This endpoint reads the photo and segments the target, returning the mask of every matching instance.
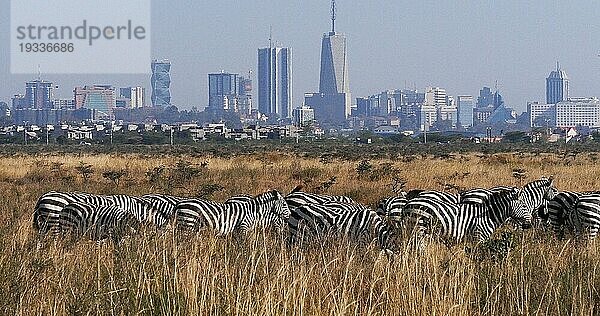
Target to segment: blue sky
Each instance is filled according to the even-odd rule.
[[[483,85],[494,86],[496,80],[508,105],[524,111],[527,100],[544,100],[545,78],[558,60],[571,79],[571,94],[578,96],[600,96],[600,19],[600,1],[460,1],[338,0],[337,30],[347,35],[351,92],[353,97],[374,94],[381,90],[416,86],[420,90],[429,85],[447,88],[449,94],[476,94]],[[152,57],[172,59],[172,87],[173,103],[184,107],[203,106],[207,103],[207,73],[222,70],[243,73],[256,69],[256,49],[268,45],[269,25],[273,28],[273,39],[293,49],[294,105],[301,105],[303,93],[317,90],[321,35],[330,29],[329,0],[277,0],[241,1],[226,0],[222,1],[152,1]],[[9,32],[9,0],[0,0],[0,100],[8,100],[13,93],[23,93],[23,82],[37,75],[11,75],[8,54]],[[100,83],[113,83],[118,86],[131,85],[149,86],[149,75],[45,75],[46,79],[56,81],[60,86],[58,96],[69,97],[74,85]]]

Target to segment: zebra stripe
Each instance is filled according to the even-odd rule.
[[[596,238],[600,229],[600,194],[592,194],[588,195],[581,195],[578,199],[574,209],[571,214],[570,219],[574,226],[576,233],[590,240]]]
[[[189,198],[168,195],[162,194],[148,194],[141,197],[150,203],[151,207],[160,212],[164,216],[167,221],[171,221],[174,217],[176,204],[180,202],[188,199]]]
[[[428,190],[412,190],[407,193],[407,199],[410,200],[416,198],[424,198],[433,199],[444,202],[458,204],[461,196],[442,191]]]
[[[257,226],[273,226],[280,229],[283,228],[285,221],[290,215],[290,211],[282,195],[276,191],[271,191],[248,200],[245,196],[243,201],[231,201],[227,203],[219,203],[207,200],[195,199],[186,200],[178,203],[175,210],[177,227],[181,229],[188,229],[196,231],[206,228],[209,228],[216,231],[217,235],[227,235],[238,229],[244,232],[246,232]]]
[[[78,202],[74,202],[65,206],[60,213],[59,220],[61,233],[64,235],[70,235],[75,238],[79,238],[84,236],[92,240],[102,240],[107,238],[111,238],[115,241],[119,241],[121,237],[134,233],[139,229],[140,222],[131,214],[115,205],[105,205],[101,206]]]
[[[336,202],[331,202],[322,204],[306,204],[294,209],[288,221],[292,242],[323,237],[330,233],[334,233],[347,236],[353,239],[358,239],[361,244],[372,242],[370,237],[375,236],[379,246],[384,250],[388,250],[389,229],[380,216],[375,212],[359,204],[352,204]]]
[[[561,191],[552,193],[544,197],[547,202],[545,214],[547,214],[548,222],[552,230],[558,237],[562,237],[564,234],[564,229],[566,228],[571,231],[574,231],[574,225],[570,218],[578,200],[582,193],[569,191]]]
[[[312,204],[322,204],[330,202],[337,202],[351,204],[357,204],[354,200],[349,197],[343,196],[326,195],[310,193],[299,191],[294,191],[286,196],[285,200],[290,208],[290,209],[294,209],[303,205]]]
[[[406,198],[402,196],[395,197],[390,197],[379,202],[376,211],[377,215],[378,215],[388,223],[388,225],[398,228],[401,224],[403,216],[403,212],[404,206],[409,202]]]

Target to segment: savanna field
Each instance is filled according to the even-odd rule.
[[[138,195],[156,193],[205,198],[222,201],[233,195],[258,194],[274,188],[285,194],[301,183],[306,191],[348,196],[374,209],[376,202],[399,191],[399,183],[405,183],[404,190],[417,189],[455,190],[502,185],[519,186],[540,177],[553,175],[558,189],[585,191],[600,190],[600,165],[596,154],[569,156],[553,154],[460,154],[438,157],[422,155],[402,156],[395,160],[377,159],[359,161],[330,157],[306,159],[284,151],[222,157],[199,154],[156,155],[150,154],[15,154],[0,156],[0,315],[429,315],[600,315],[600,248],[597,242],[584,242],[568,238],[559,241],[551,233],[536,229],[524,231],[504,228],[487,243],[476,248],[469,242],[449,248],[440,243],[429,243],[424,252],[416,252],[398,241],[394,258],[385,257],[375,246],[364,248],[344,240],[333,240],[308,247],[289,246],[282,236],[258,232],[250,236],[215,237],[208,232],[183,236],[171,230],[161,232],[146,230],[142,236],[128,237],[117,246],[111,241],[55,242],[38,238],[32,227],[32,214],[37,198],[49,190]]]

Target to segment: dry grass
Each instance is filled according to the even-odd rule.
[[[371,161],[373,171],[357,176],[357,162],[335,160],[324,163],[316,159],[300,159],[276,152],[262,155],[234,157],[230,159],[203,157],[159,157],[136,155],[59,155],[4,157],[0,161],[0,314],[49,315],[109,314],[222,315],[234,314],[269,315],[295,314],[316,315],[559,315],[593,315],[599,313],[600,255],[598,245],[556,240],[543,232],[530,231],[514,233],[514,247],[505,257],[475,256],[462,245],[449,249],[433,242],[424,253],[417,254],[402,246],[392,262],[375,249],[355,249],[345,241],[335,241],[307,249],[288,247],[279,237],[261,234],[217,238],[207,235],[177,237],[172,232],[154,233],[127,239],[123,244],[80,242],[76,244],[46,243],[40,249],[31,225],[31,214],[37,197],[47,190],[77,190],[101,193],[145,194],[153,191],[195,196],[204,185],[217,184],[225,188],[211,196],[220,201],[234,194],[255,194],[273,188],[286,192],[302,182],[309,190],[335,176],[337,181],[326,193],[349,195],[363,203],[373,205],[380,197],[389,196],[393,176],[407,179],[407,188],[442,188],[446,182],[463,188],[519,184],[511,175],[514,168],[525,168],[529,180],[545,175],[555,175],[558,188],[574,190],[600,190],[600,169],[592,155],[565,160],[553,155],[521,155],[505,154],[483,157],[469,155],[443,160],[419,157],[405,162]],[[184,185],[178,177],[168,177],[178,159],[198,163],[208,161],[208,165]],[[152,184],[146,179],[145,172],[160,165],[166,165],[164,177]],[[107,170],[126,170],[127,174],[116,185],[100,176]],[[85,183],[75,169],[81,163],[93,165],[94,173]]]

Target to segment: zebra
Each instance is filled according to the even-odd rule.
[[[98,205],[108,205],[113,203],[104,196],[78,192],[67,192],[49,191],[41,196],[38,200],[34,209],[33,218],[33,227],[39,234],[44,235],[49,234],[53,235],[59,233],[59,219],[60,213],[65,206],[71,203],[78,202],[83,202]]]
[[[571,209],[570,214],[570,218],[577,234],[581,234],[589,240],[595,239],[600,229],[600,194],[589,194],[580,196],[577,201],[574,208]]]
[[[561,237],[565,234],[563,230],[565,227],[572,231],[574,230],[574,224],[571,220],[572,212],[575,208],[578,200],[583,194],[579,192],[569,191],[554,191],[544,197],[546,201],[545,210],[541,212],[547,216],[548,223],[556,236]]]
[[[483,189],[472,190],[461,196],[461,204],[456,204],[429,198],[417,198],[410,200],[405,207],[405,215],[410,223],[408,227],[416,229],[418,237],[426,235],[437,235],[450,243],[460,243],[468,234],[473,234],[477,241],[483,241],[489,238],[495,229],[501,225],[510,217],[523,222],[531,221],[527,217],[527,212],[522,208],[515,212],[512,207],[512,201],[517,200],[519,195],[519,190],[515,188],[511,190],[505,190],[491,191]]]
[[[64,236],[69,235],[73,238],[77,238],[85,236],[92,240],[98,241],[109,238],[116,242],[122,237],[136,232],[140,226],[140,221],[132,214],[115,205],[94,205],[82,202],[72,202],[65,206],[60,212],[59,221],[61,234]]]
[[[354,239],[357,239],[363,243],[370,242],[369,237],[375,234],[379,247],[389,253],[389,248],[388,241],[390,233],[388,227],[380,216],[374,211],[362,205],[354,203],[353,204],[337,202],[327,202],[322,204],[306,204],[294,209],[288,221],[290,229],[290,241],[295,242],[299,239],[306,240],[303,238],[306,232],[310,237],[315,238],[323,237],[329,233],[334,233],[347,236]]]
[[[278,229],[282,229],[285,222],[290,216],[290,211],[282,195],[278,191],[274,190],[262,194],[250,199],[246,199],[243,201],[231,201],[228,203],[219,203],[211,201],[199,199],[191,199],[182,201],[177,204],[175,210],[176,224],[179,229],[187,229],[197,231],[201,229],[208,228],[215,230],[218,236],[228,235],[238,229],[245,233],[257,226],[268,226],[272,225]]]
[[[110,195],[105,197],[114,203],[113,204],[130,213],[141,223],[152,224],[156,227],[161,228],[167,223],[168,217],[163,209],[153,204],[151,200],[134,196],[124,195]]]

